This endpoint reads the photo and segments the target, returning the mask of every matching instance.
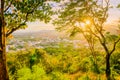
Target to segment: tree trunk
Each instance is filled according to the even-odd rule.
[[[5,37],[6,39],[5,32],[5,28],[3,20],[0,20],[0,80],[9,80],[7,69],[6,64],[6,50]]]
[[[111,75],[110,64],[110,54],[107,54],[106,57],[106,76],[107,80],[111,80],[110,75]]]
[[[0,80],[9,80],[7,69],[6,64],[6,47],[5,44],[6,46],[5,41],[5,27],[2,25],[5,23],[1,23],[3,24],[0,24]],[[2,22],[1,20],[0,22]]]
[[[1,7],[0,11],[1,9],[0,14],[0,80],[9,80],[8,71],[7,73],[6,59],[6,41],[5,43],[6,39],[5,28],[4,13],[4,0],[1,0]]]

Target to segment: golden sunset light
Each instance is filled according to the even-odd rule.
[[[0,0],[0,80],[120,80],[120,0]]]
[[[90,25],[91,24],[90,20],[86,20],[85,23],[85,24]]]

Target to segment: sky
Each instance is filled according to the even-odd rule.
[[[114,6],[113,8],[109,10],[109,15],[108,22],[110,23],[118,20],[119,18],[120,20],[120,9],[115,8],[117,7],[117,6],[120,2],[120,0],[110,0],[111,5]]]
[[[17,32],[33,32],[43,30],[55,30],[54,26],[50,23],[45,24],[44,22],[36,21],[35,22],[31,22],[27,23],[28,27],[25,29],[18,30]]]
[[[27,23],[28,26],[29,27],[23,30],[19,30],[16,32],[30,32],[44,30],[55,30],[55,26],[54,26],[50,23],[44,24],[46,23],[42,22],[37,21],[35,22],[31,22]],[[111,24],[114,25],[120,18],[120,9],[118,9],[115,7],[119,4],[117,3],[120,3],[120,0],[110,0],[111,7],[112,5],[113,7],[113,8],[109,10],[109,15],[108,19],[107,24]],[[56,6],[55,8],[57,8]]]

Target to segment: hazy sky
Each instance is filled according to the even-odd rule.
[[[54,26],[50,23],[46,24],[43,22],[35,21],[37,22],[34,22],[28,23],[28,28],[24,29],[26,30],[20,30],[16,32],[29,32],[34,31],[47,30],[54,30]],[[119,21],[117,20],[120,19],[120,9],[118,9],[114,8],[118,5],[119,2],[120,4],[120,0],[110,0],[111,5],[115,7],[109,10],[109,15],[108,22],[106,23],[110,24],[114,24],[115,21]]]
[[[110,23],[115,21],[119,19],[120,19],[120,9],[115,8],[117,7],[117,6],[120,2],[120,0],[109,0],[111,1],[111,5],[115,7],[109,10],[109,15],[108,22],[110,22]]]
[[[23,29],[16,31],[19,32],[30,32],[44,30],[54,30],[54,26],[50,23],[45,24],[44,22],[37,21],[35,22],[26,23],[28,24],[28,28],[21,30]]]

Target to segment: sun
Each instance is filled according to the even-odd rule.
[[[85,23],[85,24],[90,25],[91,24],[90,20],[86,20]]]
[[[86,20],[83,22],[76,22],[74,25],[78,27],[86,27],[86,26],[91,24],[91,21],[90,20]]]

